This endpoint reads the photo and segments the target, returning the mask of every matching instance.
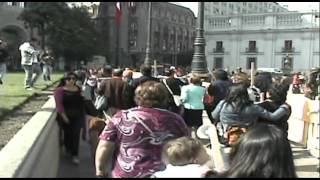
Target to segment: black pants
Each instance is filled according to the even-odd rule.
[[[78,156],[79,152],[79,143],[80,139],[81,125],[77,124],[76,124],[70,123],[72,124],[64,124],[63,128],[64,134],[64,145],[66,149],[66,151],[72,155],[73,156]]]
[[[203,110],[197,110],[187,109],[185,108],[184,112],[183,117],[187,125],[187,126],[192,127],[193,127],[197,128],[201,126],[203,122],[202,118],[202,114]]]

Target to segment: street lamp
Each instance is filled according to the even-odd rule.
[[[198,15],[197,22],[196,35],[194,43],[194,52],[192,61],[191,66],[191,72],[196,74],[203,78],[205,78],[209,77],[206,60],[205,53],[205,41],[203,33],[204,29],[203,30],[204,22],[204,2],[198,2]]]
[[[149,65],[151,65],[151,60],[150,56],[151,50],[151,25],[152,21],[151,23],[152,7],[152,2],[149,2],[148,17],[148,22],[147,37],[146,51],[146,55],[145,59],[144,64]]]

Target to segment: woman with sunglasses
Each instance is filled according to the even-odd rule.
[[[79,143],[80,131],[84,124],[85,118],[84,100],[81,94],[81,89],[76,84],[77,76],[74,72],[70,72],[63,78],[58,86],[54,92],[54,96],[56,104],[57,113],[58,113],[57,119],[59,126],[63,131],[63,144],[65,148],[67,154],[72,156],[72,161],[75,165],[79,163],[78,153],[79,155]]]

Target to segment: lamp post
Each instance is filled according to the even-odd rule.
[[[151,18],[152,12],[152,2],[149,2],[148,15],[148,22],[147,37],[146,51],[146,55],[145,59],[144,64],[149,65],[151,65],[151,60],[150,56],[151,52],[151,20],[152,16]]]
[[[204,27],[204,2],[198,2],[198,15],[197,22],[196,35],[194,43],[194,52],[192,61],[191,66],[191,72],[194,73],[203,78],[205,78],[209,77],[209,73],[208,73],[206,60],[205,53],[205,41],[203,31],[204,33],[203,25]]]

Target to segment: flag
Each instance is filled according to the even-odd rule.
[[[120,24],[120,21],[122,13],[121,10],[121,3],[120,2],[116,2],[115,7],[116,5],[116,11],[115,18],[117,26],[121,25]]]

